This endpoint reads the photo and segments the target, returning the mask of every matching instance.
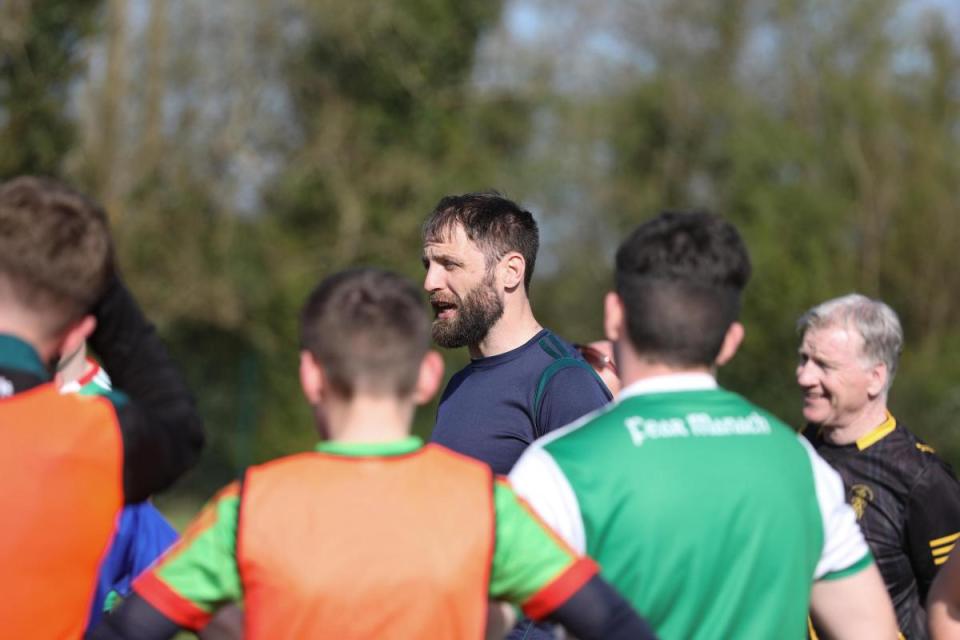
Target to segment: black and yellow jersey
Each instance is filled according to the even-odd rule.
[[[889,415],[885,422],[852,444],[834,445],[824,441],[816,427],[808,427],[804,434],[821,456],[836,469],[843,479],[849,502],[853,508],[891,596],[902,633],[908,640],[927,638],[925,600],[933,578],[960,538],[960,484],[949,465],[939,458],[931,447],[919,439]]]

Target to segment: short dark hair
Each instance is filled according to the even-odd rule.
[[[539,235],[538,226],[531,213],[495,191],[489,191],[443,197],[423,225],[423,237],[426,242],[437,241],[449,237],[456,225],[461,225],[467,236],[484,253],[488,270],[509,251],[519,252],[525,260],[524,286],[529,291],[539,245]]]
[[[735,227],[718,216],[702,211],[666,211],[641,225],[621,244],[616,255],[616,289],[625,307],[628,336],[636,352],[646,358],[676,366],[712,365],[721,347],[727,329],[739,317],[741,294],[750,276],[751,268],[746,247]]]
[[[358,268],[339,272],[323,280],[310,295],[301,313],[301,346],[310,353],[323,368],[332,386],[340,396],[350,399],[358,391],[378,394],[389,393],[402,397],[411,393],[415,387],[421,362],[430,345],[430,323],[425,304],[418,287],[405,278],[387,271],[371,268]]]
[[[59,182],[48,178],[22,176],[0,184],[0,274],[8,300],[43,317],[51,332],[58,332],[89,311],[104,291],[113,268],[113,247],[105,214],[99,206],[78,192]]]

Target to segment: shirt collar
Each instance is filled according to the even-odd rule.
[[[42,362],[36,350],[28,343],[10,334],[0,334],[0,368],[14,369],[36,376],[45,382],[51,380],[51,375]]]
[[[887,410],[884,422],[879,425],[866,434],[857,439],[855,443],[859,451],[861,451],[871,446],[885,437],[894,431],[896,427],[896,420]]]
[[[521,345],[505,352],[494,355],[477,358],[471,358],[470,365],[476,368],[487,368],[499,365],[505,362],[518,357],[523,354],[529,349],[533,348],[539,342],[546,337],[548,330],[543,327],[538,333]],[[562,353],[558,357],[568,354]]]
[[[412,453],[423,446],[423,440],[416,436],[409,436],[402,439],[385,442],[361,443],[333,441],[322,441],[316,445],[315,450],[322,453],[352,457],[380,457],[402,455]]]
[[[714,377],[707,373],[697,372],[695,373],[680,373],[655,376],[638,380],[621,390],[618,399],[641,395],[667,392],[708,390],[718,388],[717,382]]]

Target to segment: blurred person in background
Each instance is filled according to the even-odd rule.
[[[575,344],[574,346],[581,355],[595,370],[610,392],[615,398],[622,386],[616,364],[613,346],[610,340],[600,340],[584,344]]]
[[[801,339],[796,377],[803,397],[803,416],[808,425],[804,434],[820,455],[838,471],[844,482],[846,495],[874,555],[896,609],[901,632],[910,640],[927,637],[924,605],[932,581],[960,537],[960,484],[947,464],[890,413],[887,399],[898,365],[904,336],[897,314],[885,303],[855,293],[823,302],[804,313],[797,323]]]
[[[896,639],[896,616],[850,506],[844,503],[841,479],[794,430],[748,400],[717,386],[716,370],[734,358],[745,332],[738,320],[742,293],[751,273],[749,255],[737,230],[719,217],[703,212],[666,212],[639,226],[621,245],[616,255],[615,288],[605,299],[605,332],[615,346],[624,387],[611,406],[540,440],[527,449],[509,476],[514,488],[575,549],[596,558],[607,578],[665,639],[802,637],[809,605],[834,638]]]
[[[112,245],[105,214],[98,206],[71,188],[47,178],[22,177],[0,184],[0,432],[0,465],[7,479],[0,488],[0,508],[7,516],[0,542],[0,559],[5,585],[0,604],[5,636],[15,638],[79,638],[89,617],[99,565],[114,533],[121,506],[140,502],[168,486],[196,461],[204,441],[201,421],[187,387],[154,330],[115,271]],[[87,338],[113,373],[118,389],[96,397],[60,393],[54,378],[57,361],[81,348]]]
[[[169,639],[180,628],[201,629],[220,606],[244,597],[247,638],[480,638],[487,622],[488,597],[520,604],[527,615],[560,623],[581,639],[652,639],[648,626],[599,576],[592,560],[575,554],[520,502],[504,479],[498,479],[485,464],[409,435],[415,407],[434,396],[442,380],[443,360],[429,348],[429,322],[416,286],[396,275],[371,268],[338,273],[322,281],[308,299],[301,316],[300,382],[322,440],[314,452],[290,456],[250,468],[241,479],[222,490],[190,526],[181,541],[134,585],[134,594],[104,619],[92,638]]]

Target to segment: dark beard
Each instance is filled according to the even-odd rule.
[[[490,329],[502,316],[504,311],[503,302],[496,294],[492,281],[485,279],[462,299],[458,300],[456,317],[452,320],[435,319],[432,325],[432,337],[437,344],[445,348],[456,348],[478,344],[484,340]]]

